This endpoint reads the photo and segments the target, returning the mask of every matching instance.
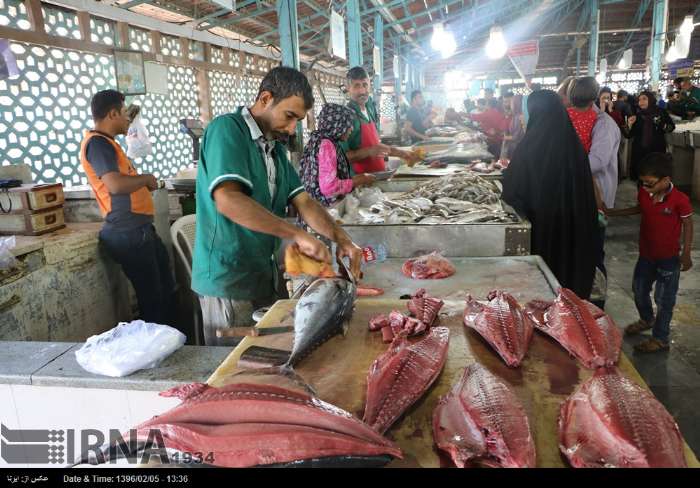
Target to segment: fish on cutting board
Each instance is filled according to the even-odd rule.
[[[534,326],[531,318],[523,309],[514,297],[508,293],[500,290],[494,290],[489,293],[487,303],[483,304],[475,300],[471,295],[467,295],[467,301],[464,316],[464,325],[479,333],[496,351],[507,365],[511,367],[519,367],[527,351],[534,332]]]
[[[622,375],[615,367],[598,369],[591,378],[579,386],[575,392],[561,405],[559,420],[559,432],[560,450],[574,467],[668,468],[687,467],[683,446],[683,440],[677,425],[673,418],[660,402],[648,391]]]
[[[617,363],[621,349],[622,335],[610,316],[588,301],[580,299],[572,290],[561,288],[556,299],[552,303],[535,300],[526,305],[527,312],[533,320],[535,327],[540,331],[554,339],[587,368],[592,369],[605,366],[611,366]]]
[[[448,453],[457,467],[480,465],[491,467],[522,468],[536,466],[536,451],[527,416],[518,398],[506,384],[478,363],[473,363],[466,368],[460,380],[445,397],[441,398],[433,414],[433,433],[435,442],[438,448]]]
[[[135,427],[139,449],[143,448],[153,430],[157,430],[163,438],[164,447],[186,453],[207,453],[207,464],[223,467],[246,467],[283,464],[327,466],[379,466],[403,455],[399,448],[347,412],[307,393],[264,383],[234,383],[218,388],[199,383],[180,386],[162,393],[162,396],[179,398],[183,403]]]
[[[447,356],[449,336],[449,329],[444,327],[433,327],[428,333],[417,340],[409,340],[404,333],[395,338],[388,350],[377,358],[370,367],[367,382],[367,394],[364,421],[379,433],[385,433],[408,408],[420,399],[438,377],[444,366]]]

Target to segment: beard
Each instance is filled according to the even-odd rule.
[[[277,141],[283,144],[287,145],[293,140],[294,136],[290,136],[288,133],[284,132],[277,131],[273,131],[272,136],[273,140]]]

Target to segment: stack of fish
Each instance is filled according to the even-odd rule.
[[[489,152],[485,143],[481,142],[460,142],[440,150],[436,150],[430,153],[429,157],[426,158],[426,161],[438,160],[452,164],[467,164],[479,160],[491,161],[495,157]]]
[[[488,181],[471,172],[438,178],[428,183],[421,185],[410,191],[391,199],[384,199],[372,205],[368,209],[358,208],[356,222],[346,216],[343,220],[347,223],[370,224],[396,224],[409,223],[432,224],[462,224],[492,222],[517,222],[517,217],[505,211],[500,199],[501,189],[496,183]]]

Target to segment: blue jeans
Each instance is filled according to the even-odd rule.
[[[670,333],[670,324],[679,286],[680,268],[680,259],[676,257],[668,259],[653,261],[640,256],[635,268],[633,282],[633,288],[635,303],[641,319],[648,323],[654,323],[653,330],[653,337],[664,342],[668,342]],[[656,282],[654,298],[657,308],[657,313],[655,321],[650,295],[653,283]]]
[[[168,252],[156,233],[153,225],[148,224],[132,230],[125,231],[121,230],[103,229],[100,233],[100,241],[111,258],[122,266],[123,271],[132,284],[136,293],[141,319],[148,322],[171,325],[174,311],[174,281],[170,269]]]

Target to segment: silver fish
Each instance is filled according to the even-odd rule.
[[[311,284],[298,301],[295,309],[294,334],[294,346],[285,367],[293,367],[314,350],[332,337],[346,331],[347,321],[351,316],[356,295],[356,286],[349,281],[341,278],[319,278]]]

